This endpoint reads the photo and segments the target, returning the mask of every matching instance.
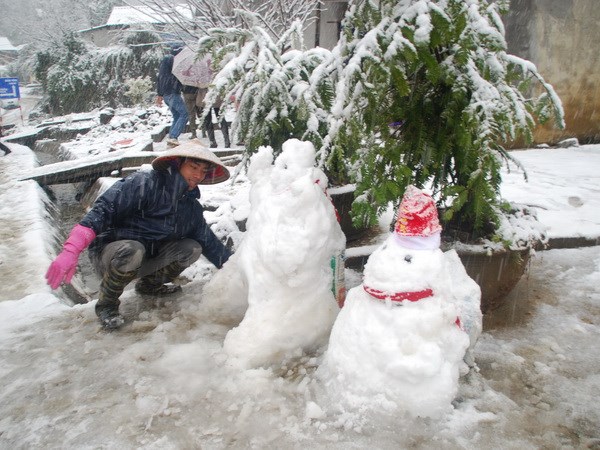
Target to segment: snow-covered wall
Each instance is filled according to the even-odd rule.
[[[600,34],[597,27],[600,22],[600,11],[598,0],[511,0],[511,11],[505,18],[507,39],[510,52],[534,62],[545,79],[552,84],[560,97],[565,111],[566,129],[561,132],[549,127],[540,127],[537,131],[535,137],[536,142],[556,142],[567,137],[576,137],[582,142],[600,142],[600,58],[598,54],[600,46]]]

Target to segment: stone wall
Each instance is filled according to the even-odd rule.
[[[600,26],[600,0],[511,0],[511,11],[505,18],[507,39],[510,53],[532,61],[546,80],[553,85],[562,101],[565,112],[566,130],[560,131],[548,126],[538,127],[535,136],[536,143],[554,143],[567,137],[577,137],[581,143],[600,142]]]
[[[306,29],[304,34],[305,44],[308,47],[322,47],[328,49],[332,49],[337,43],[340,35],[341,23],[344,17],[347,7],[347,0],[322,0],[321,6],[322,10],[315,13],[315,18]]]

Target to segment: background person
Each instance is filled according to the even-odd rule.
[[[182,92],[185,105],[187,109],[190,133],[190,138],[192,139],[197,138],[197,133],[198,123],[203,121],[199,120],[200,118],[203,106],[202,104],[198,105],[197,102],[199,88],[195,86],[183,85]]]
[[[221,99],[218,99],[209,110],[208,114],[204,117],[203,126],[206,130],[210,143],[210,147],[214,148],[218,147],[215,136],[212,114],[214,110],[215,117],[219,117],[220,109],[223,103]],[[229,125],[224,116],[224,114],[220,122],[220,128],[223,135],[225,148],[230,148],[231,144],[229,134]],[[201,97],[200,104],[204,105],[204,97],[207,91],[205,89],[203,94],[199,88],[198,96]]]
[[[184,130],[188,120],[188,115],[186,107],[181,94],[183,86],[179,80],[172,73],[174,58],[183,48],[182,46],[174,46],[170,54],[164,57],[159,67],[156,90],[157,94],[156,104],[161,107],[163,100],[168,106],[173,117],[167,140],[167,146],[173,147],[179,144],[178,138]]]

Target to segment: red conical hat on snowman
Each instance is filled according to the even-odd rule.
[[[408,185],[399,208],[394,232],[400,244],[415,249],[422,248],[426,249],[439,247],[441,230],[436,206],[431,196],[412,185]]]

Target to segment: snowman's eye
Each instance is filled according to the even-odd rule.
[[[407,263],[411,263],[412,259],[412,256],[410,255],[406,255],[404,258],[404,259]]]

